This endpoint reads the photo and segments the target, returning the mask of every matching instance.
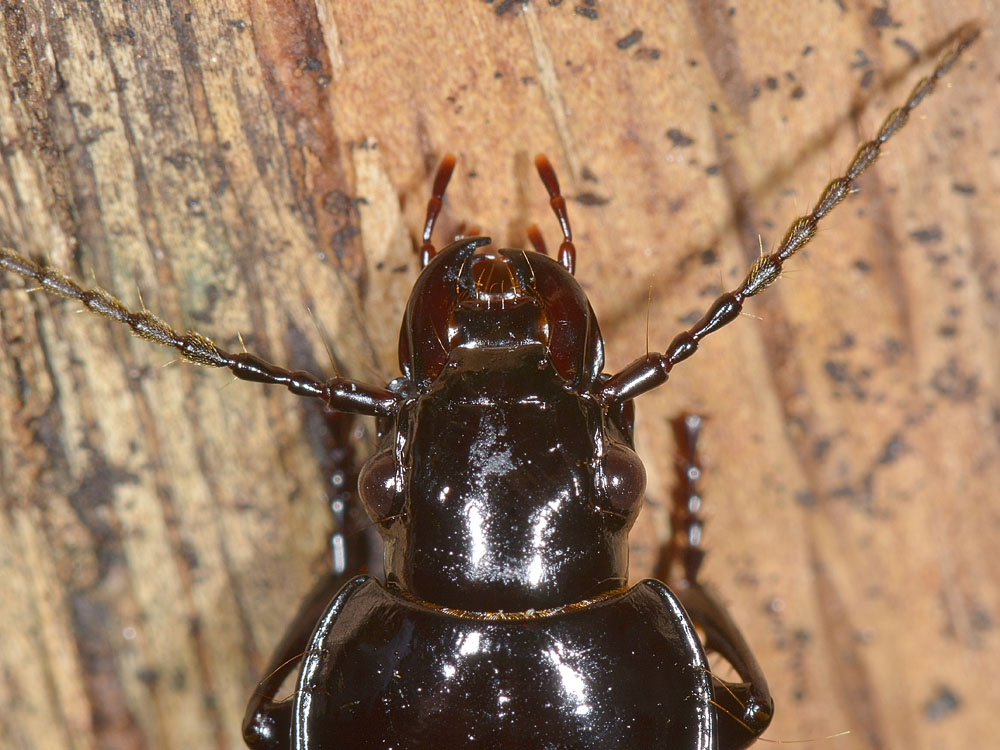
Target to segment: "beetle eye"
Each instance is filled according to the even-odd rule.
[[[359,476],[358,487],[361,498],[370,511],[371,515],[378,519],[383,519],[393,514],[396,499],[398,495],[396,477],[397,479],[396,463],[392,452],[386,451],[375,455],[365,463]]]
[[[646,482],[646,477],[644,467],[637,454],[625,446],[613,444],[603,458],[602,463],[605,488],[612,506],[615,510],[627,512],[633,509],[642,499]]]

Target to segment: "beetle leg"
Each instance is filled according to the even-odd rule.
[[[706,651],[719,653],[736,671],[742,682],[728,682],[713,675],[716,701],[719,713],[720,750],[738,750],[749,746],[765,731],[773,716],[773,700],[761,668],[730,614],[711,588],[697,582],[687,588],[681,588],[675,592],[696,628],[703,636]]]
[[[711,588],[698,581],[698,575],[705,553],[702,544],[704,522],[701,514],[702,499],[697,486],[702,471],[697,456],[697,440],[703,419],[690,413],[677,420],[674,425],[681,451],[679,466],[682,480],[674,499],[674,509],[671,516],[672,538],[664,550],[659,571],[664,580],[670,580],[670,569],[675,562],[682,568],[680,578],[672,587],[702,637],[706,650],[720,655],[735,669],[742,682],[731,683],[714,676],[716,704],[719,709],[720,745],[721,750],[737,750],[753,743],[767,727],[773,714],[773,703],[763,672],[727,609]]]
[[[375,556],[370,539],[371,524],[363,510],[357,496],[359,465],[351,440],[354,423],[353,414],[324,413],[331,442],[327,470],[332,488],[330,505],[334,518],[334,530],[331,536],[331,570],[315,584],[293,619],[267,665],[264,674],[248,703],[243,722],[243,739],[252,750],[285,750],[289,747],[294,696],[276,701],[278,691],[291,672],[298,670],[313,632],[338,592],[349,580],[366,571]]]
[[[251,750],[288,750],[290,742],[292,711],[294,696],[276,701],[277,692],[290,674],[298,669],[313,630],[339,589],[351,577],[329,573],[316,584],[296,614],[267,665],[264,677],[258,684],[248,703],[243,722],[243,739]]]

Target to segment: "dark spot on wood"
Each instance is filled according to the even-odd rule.
[[[581,179],[592,182],[599,182],[599,180],[593,171],[587,166],[583,166],[581,170]]]
[[[802,99],[805,95],[805,91],[803,86],[799,85],[794,87],[791,91],[790,95],[792,99]]]
[[[700,308],[689,313],[679,318],[679,323],[686,327],[692,325],[700,319],[703,313]],[[717,295],[717,288],[711,294]],[[702,292],[701,296],[705,296]]]
[[[843,334],[840,340],[830,347],[830,351],[848,351],[854,348],[856,344],[856,340],[852,334],[848,332]]]
[[[830,493],[830,497],[834,499],[838,499],[850,501],[854,500],[857,496],[856,490],[852,487],[848,485],[842,485],[842,486],[831,489]]]
[[[501,0],[501,2],[496,6],[495,11],[496,16],[502,16],[513,8],[516,0]],[[487,0],[487,2],[492,2],[492,0]]]
[[[311,56],[307,56],[297,60],[297,66],[299,70],[311,72],[318,72],[322,71],[322,63],[316,58]]]
[[[659,59],[661,55],[660,49],[645,47],[637,50],[634,57],[638,60],[649,61],[654,61]]]
[[[138,669],[135,675],[137,679],[148,687],[153,687],[159,681],[160,677],[159,671],[154,668],[148,667]]]
[[[338,258],[342,257],[342,253],[346,251],[346,247],[350,240],[359,235],[359,230],[354,224],[348,224],[333,234],[332,240],[335,252]]]
[[[117,529],[113,528],[105,511],[115,493],[116,486],[122,484],[136,484],[139,478],[134,474],[110,465],[100,453],[94,453],[93,462],[87,474],[83,477],[79,488],[68,496],[69,503],[80,522],[86,529],[91,540],[97,561],[97,579],[102,582],[112,569],[117,569],[124,564],[124,556]]]
[[[579,5],[574,10],[576,14],[586,18],[589,20],[598,20],[599,15],[596,9],[587,5]]]
[[[920,58],[920,53],[913,45],[901,37],[897,37],[893,39],[893,44],[907,52],[910,57],[912,62],[915,63],[919,62]]]
[[[184,151],[177,151],[172,154],[164,157],[164,160],[179,170],[183,170],[191,162],[193,157],[188,153]]]
[[[719,165],[709,165],[705,170],[706,174],[710,176],[714,176],[718,175],[720,170]]]
[[[931,243],[940,241],[942,238],[942,231],[939,225],[932,225],[927,227],[921,228],[910,233],[910,238],[921,243]]]
[[[848,363],[840,360],[829,359],[824,362],[824,369],[830,379],[839,385],[846,386],[852,397],[858,401],[865,401],[869,395],[861,383],[865,380],[870,379],[871,372],[862,368],[856,374],[852,374],[849,369]],[[845,394],[835,391],[833,396],[838,399]]]
[[[778,89],[778,79],[773,76],[768,76],[765,80],[765,85],[767,89],[772,91]]]
[[[178,552],[189,570],[196,570],[200,564],[196,549],[190,541],[186,540],[182,540],[178,547]]]
[[[888,3],[884,6],[875,8],[871,11],[869,18],[870,25],[876,28],[887,28],[893,26],[894,22],[889,12]]]
[[[179,668],[173,673],[172,688],[178,691],[183,691],[187,685],[188,681],[187,675],[183,669]]]
[[[909,450],[909,446],[905,442],[902,435],[897,432],[892,435],[886,443],[878,459],[878,463],[885,465],[895,462],[900,456]]]
[[[829,377],[836,382],[840,383],[845,382],[849,379],[847,373],[847,368],[846,363],[831,360],[827,360],[824,364],[824,369]]]
[[[874,71],[870,69],[864,72],[860,80],[859,84],[861,88],[867,88],[870,86],[874,76]]]
[[[804,57],[808,56],[812,53],[813,49],[812,45],[808,45],[801,51],[801,56]]]
[[[574,200],[581,205],[586,206],[599,206],[604,205],[610,202],[610,199],[591,192],[584,192],[575,196]]]
[[[900,340],[894,337],[887,337],[883,342],[881,349],[886,366],[892,366],[898,360],[900,356],[905,350],[904,346]]]
[[[962,372],[956,359],[952,356],[945,365],[935,371],[930,381],[930,385],[937,393],[956,401],[963,401],[974,397],[978,392],[978,377],[974,374],[970,375]]]
[[[670,139],[674,147],[686,147],[692,145],[694,142],[693,138],[687,135],[677,128],[671,128],[666,133],[667,138]]]
[[[699,259],[703,265],[708,266],[716,264],[718,261],[717,252],[713,249],[707,249],[699,252]]]
[[[350,216],[356,205],[355,200],[351,197],[339,190],[334,190],[326,193],[323,197],[322,202],[322,206],[325,211],[336,216]]]
[[[625,50],[639,42],[642,39],[643,35],[642,31],[638,29],[633,29],[630,33],[618,40],[617,39],[616,46],[620,49]]]
[[[832,444],[831,438],[821,437],[814,442],[813,449],[813,454],[815,459],[820,462],[824,460],[827,455]]]
[[[239,31],[243,31],[247,26],[246,20],[238,19],[230,20],[226,22],[229,27],[237,29]]]
[[[971,614],[971,626],[977,631],[982,632],[991,631],[994,627],[994,622],[990,613],[982,604],[977,602],[972,605]]]
[[[942,720],[959,710],[962,704],[960,696],[948,687],[944,685],[939,685],[932,696],[924,703],[923,710],[924,717],[931,722],[937,722]]]
[[[966,183],[958,183],[956,182],[952,184],[952,191],[964,195],[975,195],[977,191],[974,185]]]
[[[817,503],[816,497],[813,492],[806,490],[802,490],[795,493],[794,498],[797,504],[803,507],[810,508],[814,508]]]

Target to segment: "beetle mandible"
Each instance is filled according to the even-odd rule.
[[[443,741],[468,746],[746,747],[768,726],[771,698],[755,660],[722,606],[696,581],[696,567],[677,596],[656,580],[627,589],[627,534],[643,498],[644,474],[632,441],[632,399],[664,383],[673,366],[693,354],[703,337],[737,318],[745,301],[778,279],[783,263],[813,238],[818,222],[847,196],[855,180],[976,36],[970,32],[887,118],[875,139],[862,145],[843,176],[831,181],[811,213],[795,221],[774,253],[760,256],[738,288],[719,297],[702,319],[674,339],[663,354],[648,353],[614,375],[603,374],[603,340],[586,296],[572,277],[576,261],[570,224],[554,171],[543,156],[535,162],[563,232],[557,260],[547,257],[538,233],[531,233],[536,250],[483,252],[489,238],[462,238],[437,253],[430,237],[455,160],[445,157],[435,182],[421,248],[425,267],[410,296],[399,341],[401,376],[384,388],[337,377],[327,380],[270,364],[248,353],[228,353],[198,333],[179,334],[149,312],[131,312],[103,290],[90,290],[9,250],[2,250],[0,265],[131,329],[138,335],[174,349],[192,363],[227,368],[242,380],[284,385],[295,394],[319,398],[331,409],[377,417],[380,447],[360,476],[360,494],[386,542],[386,584],[362,576],[345,583],[305,642],[297,690],[291,702],[272,700],[286,668],[272,670],[248,708],[246,735],[250,746],[303,748],[420,745]],[[712,675],[694,626],[704,629],[707,648],[725,656],[742,680],[727,684]]]

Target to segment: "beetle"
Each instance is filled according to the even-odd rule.
[[[536,625],[543,640],[561,632],[559,620],[612,610],[614,627],[666,619],[669,627],[650,643],[655,668],[680,655],[688,669],[671,672],[667,726],[626,727],[608,724],[628,699],[620,695],[595,718],[590,703],[560,704],[552,725],[523,720],[539,707],[529,688],[511,696],[496,686],[473,694],[495,698],[495,723],[476,723],[476,732],[497,732],[501,742],[590,740],[599,744],[676,742],[683,746],[742,747],[762,731],[770,714],[769,696],[755,663],[719,604],[685,596],[688,615],[662,583],[624,591],[624,539],[642,494],[641,466],[632,451],[632,399],[664,382],[672,366],[693,354],[701,338],[736,318],[745,300],[777,279],[783,263],[813,237],[817,222],[848,194],[851,185],[973,37],[969,36],[914,90],[903,109],[890,115],[876,140],[863,145],[843,177],[831,182],[811,214],[796,221],[775,253],[761,257],[741,287],[720,297],[703,319],[675,339],[663,355],[648,354],[613,376],[602,375],[602,341],[587,300],[572,278],[576,257],[564,201],[546,159],[537,164],[564,234],[558,261],[513,250],[484,255],[485,238],[464,238],[436,253],[429,239],[453,162],[446,159],[438,176],[424,234],[425,267],[408,304],[399,346],[403,377],[383,389],[340,378],[328,380],[274,366],[248,354],[228,354],[197,333],[178,334],[148,312],[131,313],[103,291],[85,289],[9,250],[0,257],[3,266],[58,294],[82,300],[89,309],[128,325],[139,335],[174,348],[193,363],[229,368],[240,379],[284,385],[298,395],[317,397],[333,408],[378,417],[381,445],[360,479],[369,512],[388,537],[388,590],[366,579],[355,579],[334,600],[311,639],[293,705],[264,705],[249,721],[251,741],[282,742],[283,717],[290,717],[294,742],[301,747],[323,747],[323,733],[370,741],[418,738],[426,707],[410,694],[402,696],[382,739],[373,733],[382,726],[372,713],[348,718],[330,697],[333,672],[350,673],[339,659],[368,676],[386,668],[332,648],[367,643],[382,609],[426,618],[413,630],[437,646],[455,641],[450,656],[471,656],[496,647],[506,662],[485,662],[494,673],[509,666],[516,685],[518,658],[531,667],[545,654],[535,642],[508,654],[502,646]],[[418,522],[436,499],[446,509],[452,492],[467,500],[487,481],[542,462],[544,456],[557,462],[545,474],[569,477],[556,499],[574,498],[586,486],[584,506],[607,523],[575,519],[558,545],[534,541],[541,522],[514,515],[503,530],[482,510],[466,504],[462,515],[434,513]],[[746,683],[717,692],[688,617],[709,630],[709,646],[727,655]],[[434,718],[428,737],[468,741],[471,708],[465,702]],[[732,697],[747,735],[732,739],[707,706],[726,701]],[[566,638],[580,652],[588,651],[610,627],[569,623]],[[628,620],[625,597],[649,594],[653,616]],[[527,701],[512,735],[505,735],[504,699]],[[543,424],[531,415],[551,408],[560,427],[552,443],[542,443]],[[645,717],[663,702],[646,694],[644,679],[634,686]],[[579,675],[559,652],[553,659],[565,689],[567,674]],[[457,412],[474,411],[472,428],[461,433]],[[484,446],[449,467],[462,445]],[[584,734],[571,734],[573,716],[586,715]],[[502,456],[496,475],[472,472]],[[420,693],[430,672],[412,672],[420,684],[408,686]],[[345,639],[337,630],[354,622],[360,631]],[[385,701],[386,693],[369,693],[356,702]],[[450,440],[452,449],[443,460],[438,450]],[[657,651],[680,642],[680,651]],[[453,629],[434,630],[439,619]],[[387,647],[399,631],[383,636]],[[596,676],[593,690],[607,686]],[[604,673],[591,663],[590,676]],[[635,664],[632,675],[651,665]]]

